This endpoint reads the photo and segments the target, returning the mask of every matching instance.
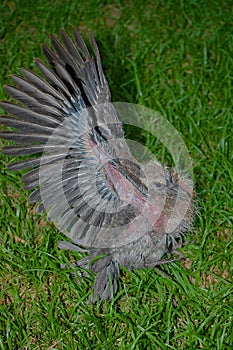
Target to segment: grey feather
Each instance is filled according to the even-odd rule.
[[[17,117],[21,120],[27,122],[31,122],[46,126],[50,126],[54,128],[59,126],[60,125],[59,121],[60,117],[58,119],[56,115],[56,119],[48,115],[38,113],[28,108],[23,107],[9,102],[3,101],[2,103],[1,101],[2,108],[9,113],[12,114]]]
[[[89,255],[76,263],[76,267],[92,270],[96,274],[92,302],[112,298],[118,288],[119,266],[124,266],[131,270],[137,268],[155,266],[163,262],[163,254],[175,252],[177,247],[182,243],[186,233],[192,229],[193,207],[193,192],[188,180],[184,178],[177,178],[176,173],[165,168],[159,163],[151,161],[146,164],[141,164],[133,157],[124,137],[123,128],[114,105],[110,103],[111,95],[106,77],[103,71],[100,55],[94,36],[90,34],[90,43],[94,57],[92,56],[78,31],[74,28],[74,42],[63,29],[61,33],[62,43],[52,34],[51,39],[52,49],[43,44],[43,50],[50,67],[37,58],[36,64],[41,73],[42,77],[26,69],[21,70],[23,77],[11,76],[16,86],[6,86],[7,92],[22,105],[3,101],[2,108],[14,117],[1,116],[0,122],[17,131],[2,131],[0,136],[19,144],[2,148],[4,153],[11,156],[37,156],[8,165],[10,170],[32,169],[22,177],[25,189],[33,190],[29,198],[30,203],[38,203],[38,213],[46,211],[49,219],[54,221],[60,229],[72,242],[60,242],[59,248],[77,251],[81,253],[89,252]],[[126,197],[131,193],[131,198]]]

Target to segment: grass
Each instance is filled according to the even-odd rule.
[[[146,5],[141,1],[86,1],[81,3],[76,1],[16,1],[2,1],[0,8],[2,14],[0,30],[1,40],[1,99],[7,98],[2,83],[11,83],[10,74],[19,74],[19,67],[34,68],[33,57],[42,57],[40,46],[42,42],[49,42],[48,33],[58,33],[61,26],[71,33],[71,25],[78,26],[84,37],[91,30],[95,33],[102,55],[104,68],[111,86],[113,101],[134,102],[158,111],[167,118],[180,133],[192,157],[199,213],[196,219],[192,242],[182,249],[187,259],[162,268],[173,277],[169,280],[152,269],[131,272],[124,270],[120,282],[120,291],[113,301],[91,306],[86,303],[93,281],[93,276],[79,283],[65,270],[59,268],[60,263],[68,262],[74,255],[57,250],[57,242],[63,237],[46,218],[36,214],[36,209],[27,204],[28,193],[22,189],[20,180],[21,174],[8,171],[5,166],[12,160],[4,155],[1,159],[1,234],[0,349],[136,349],[233,349],[232,262],[232,237],[233,123],[232,110],[233,76],[233,46],[232,1],[147,1]]]

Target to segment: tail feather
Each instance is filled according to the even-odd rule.
[[[116,293],[118,289],[119,266],[118,262],[113,261],[111,256],[107,256],[106,258],[98,259],[101,263],[98,269],[95,280],[93,288],[93,296],[91,302],[96,302],[99,298],[102,302],[103,301],[107,299],[112,299],[113,297]],[[95,268],[92,269],[95,270]]]

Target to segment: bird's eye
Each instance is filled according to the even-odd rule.
[[[157,188],[161,188],[162,186],[162,184],[160,182],[156,182],[154,183]]]

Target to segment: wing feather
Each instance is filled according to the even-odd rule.
[[[49,67],[37,58],[36,63],[43,77],[25,69],[21,69],[23,77],[13,75],[12,78],[16,86],[7,86],[6,91],[22,105],[9,102],[2,102],[2,106],[5,111],[13,115],[12,117],[0,116],[0,122],[5,125],[16,129],[16,131],[2,131],[1,137],[18,143],[18,145],[9,146],[2,149],[5,154],[14,156],[37,155],[37,158],[27,159],[11,164],[8,168],[15,170],[31,168],[22,178],[26,190],[34,190],[29,199],[30,203],[38,203],[38,213],[47,210],[49,218],[57,223],[60,229],[75,242],[91,247],[105,240],[106,245],[110,244],[115,238],[112,232],[112,227],[118,223],[123,223],[135,214],[130,204],[121,199],[113,183],[106,172],[104,162],[113,159],[117,171],[122,172],[117,156],[117,150],[123,147],[127,158],[135,162],[124,139],[124,133],[115,108],[110,102],[110,92],[106,78],[103,72],[99,51],[92,33],[90,37],[90,42],[95,58],[92,57],[86,45],[78,31],[74,28],[74,41],[72,41],[65,31],[61,30],[62,44],[55,36],[51,36],[52,50],[44,44],[43,51],[51,67]],[[121,146],[115,147],[111,144],[111,140],[120,141]]]

